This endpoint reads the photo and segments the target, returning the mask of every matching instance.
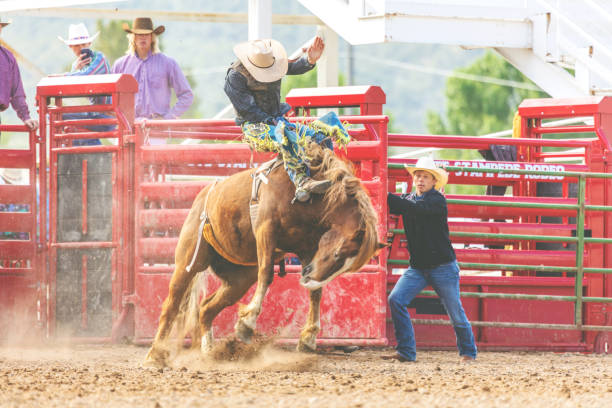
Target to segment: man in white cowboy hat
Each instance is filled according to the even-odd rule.
[[[333,148],[330,138],[343,145],[349,142],[349,135],[333,112],[325,116],[312,126],[304,126],[288,122],[283,116],[291,109],[289,105],[280,101],[281,80],[286,75],[295,75],[304,73],[314,68],[316,62],[322,55],[324,48],[323,40],[317,36],[301,58],[294,61],[288,61],[286,51],[280,42],[272,39],[257,40],[240,43],[234,47],[234,52],[238,59],[227,71],[224,89],[236,111],[236,123],[241,126],[246,141],[255,149],[261,151],[271,151],[282,154],[286,171],[296,187],[295,200],[302,202],[310,200],[312,194],[320,194],[325,192],[332,183],[328,180],[315,180],[310,177],[308,162],[301,138],[306,137],[329,148]]]
[[[0,47],[0,112],[6,110],[10,104],[19,117],[29,129],[34,130],[38,129],[38,121],[30,118],[29,109],[26,102],[26,98],[18,66],[15,58],[9,50],[1,46]],[[0,15],[0,32],[11,22],[4,19]]]
[[[189,84],[181,69],[176,61],[160,52],[157,39],[165,30],[164,25],[154,28],[152,20],[146,17],[139,17],[134,19],[131,29],[128,24],[123,24],[123,29],[128,33],[129,47],[126,55],[115,62],[112,68],[113,73],[133,74],[138,83],[138,91],[135,102],[135,114],[137,118],[168,119],[175,119],[180,117],[191,105],[193,101],[193,94]],[[172,88],[178,100],[174,106],[170,107]]]
[[[446,199],[438,190],[447,184],[448,178],[447,172],[437,166],[431,158],[420,158],[414,167],[405,167],[412,176],[415,191],[409,194],[397,195],[388,192],[387,200],[390,212],[402,216],[410,257],[410,266],[399,279],[388,298],[397,341],[396,354],[382,357],[403,362],[416,360],[416,351],[414,331],[407,308],[415,296],[424,288],[429,285],[436,291],[452,323],[456,336],[459,353],[464,361],[475,361],[477,351],[472,330],[461,303],[459,291],[459,269],[449,236],[447,208]]]
[[[58,39],[65,43],[69,47],[76,57],[76,59],[73,63],[69,75],[82,75],[105,74],[110,73],[110,67],[105,57],[101,52],[91,50],[92,43],[99,34],[99,32],[91,36],[83,23],[69,24],[68,36],[67,40],[58,35]]]
[[[68,36],[67,40],[58,35],[58,39],[65,43],[69,47],[76,57],[72,65],[71,71],[65,75],[72,76],[97,75],[110,73],[110,67],[106,58],[102,52],[92,50],[91,45],[99,33],[90,36],[86,26],[82,23],[69,25]],[[63,119],[97,119],[110,118],[107,114],[95,112],[81,112],[77,113],[68,113],[63,115]],[[73,141],[73,146],[96,145],[101,145],[100,139],[78,139]],[[111,125],[90,125],[85,128],[95,132],[103,132],[112,130],[115,127]],[[106,104],[110,104],[111,100],[110,96],[103,96],[99,97],[93,97],[89,99],[93,105]]]

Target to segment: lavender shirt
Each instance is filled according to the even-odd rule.
[[[16,112],[19,118],[24,122],[30,118],[29,110],[27,104],[19,69],[16,61],[13,55],[7,49],[0,46],[0,112],[6,110],[10,104]]]
[[[193,101],[193,94],[186,78],[175,60],[161,53],[153,54],[150,51],[146,59],[142,60],[135,54],[125,56],[117,60],[112,67],[112,73],[123,73],[133,75],[138,83],[138,93],[136,94],[135,109],[136,118],[152,118],[156,116],[160,116],[166,119],[176,119],[189,108]],[[174,107],[170,108],[171,88],[173,88],[178,100]]]

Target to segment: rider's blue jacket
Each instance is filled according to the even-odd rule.
[[[282,78],[277,81],[266,83],[255,80],[240,62],[236,60],[228,70],[226,76],[224,90],[236,111],[236,124],[241,125],[245,122],[257,123],[262,121],[272,125],[275,119],[287,113],[291,108],[288,104],[280,102],[281,86]],[[307,56],[303,56],[297,60],[288,64],[287,75],[299,75],[311,70],[315,65],[308,62]]]

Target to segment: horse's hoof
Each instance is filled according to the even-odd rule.
[[[200,350],[202,354],[204,356],[211,352],[213,348],[214,340],[213,333],[211,328],[206,334],[202,336],[200,344]]]
[[[143,367],[151,368],[155,368],[159,369],[167,366],[167,360],[170,352],[163,350],[155,350],[151,348],[142,364]]]
[[[300,340],[297,345],[296,348],[297,351],[303,353],[315,353],[316,351],[316,344],[315,342],[314,346],[308,344]]]
[[[236,324],[235,329],[236,337],[241,341],[247,344],[249,344],[254,333],[254,330],[242,322],[242,320],[239,320]]]

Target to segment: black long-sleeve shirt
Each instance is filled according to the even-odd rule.
[[[414,193],[399,196],[388,192],[387,201],[391,213],[401,215],[407,240],[411,266],[418,269],[429,269],[455,260],[456,256],[449,237],[447,206],[445,196],[433,188],[417,198]]]
[[[237,113],[236,122],[239,126],[246,122],[267,122],[287,113],[291,108],[288,104],[280,102],[281,80],[268,83],[257,82],[240,63],[236,61],[227,72],[225,81],[224,90],[231,102]],[[304,56],[295,61],[289,62],[288,66],[287,75],[298,75],[310,71],[315,65],[308,62],[307,56]]]

